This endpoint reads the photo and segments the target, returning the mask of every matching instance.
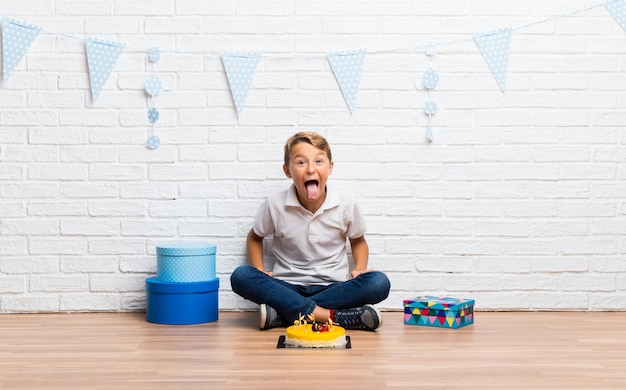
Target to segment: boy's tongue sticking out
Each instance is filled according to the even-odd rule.
[[[307,181],[306,183],[305,181],[306,195],[307,199],[311,201],[317,199],[318,195],[318,190],[319,190],[317,181]]]

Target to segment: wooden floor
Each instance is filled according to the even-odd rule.
[[[206,324],[175,326],[147,323],[143,313],[41,314],[0,314],[0,388],[15,389],[311,389],[321,387],[328,390],[397,388],[424,389],[626,389],[626,313],[548,312],[477,312],[474,325],[456,330],[404,325],[402,312],[384,312],[384,326],[376,332],[348,331],[352,344],[352,349],[327,350],[276,349],[277,342],[284,329],[258,330],[258,314],[222,312],[218,321]]]

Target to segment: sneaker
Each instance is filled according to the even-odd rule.
[[[275,309],[270,306],[265,304],[261,304],[259,309],[260,319],[260,329],[263,330],[279,327],[286,326],[286,321],[277,313]]]
[[[346,329],[353,330],[365,330],[372,331],[380,327],[383,321],[380,311],[371,305],[367,305],[356,308],[339,310],[335,310],[335,322]]]

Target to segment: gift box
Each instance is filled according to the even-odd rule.
[[[160,281],[181,283],[208,281],[212,280],[216,278],[216,270],[215,261],[216,246],[199,243],[173,243],[156,246],[157,258],[157,277]]]
[[[473,312],[474,310],[474,300],[468,299],[459,299],[450,297],[428,296],[422,296],[412,299],[404,300],[404,323],[407,324],[456,329],[473,324],[474,320]]]
[[[155,278],[146,279],[147,302],[146,317],[148,322],[177,325],[186,324],[196,324],[216,321],[218,317],[218,297],[219,279],[216,278],[210,281],[183,283],[164,282]]]

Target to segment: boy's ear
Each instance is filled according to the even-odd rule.
[[[283,164],[283,170],[285,174],[288,178],[292,178],[290,171],[287,165]]]

